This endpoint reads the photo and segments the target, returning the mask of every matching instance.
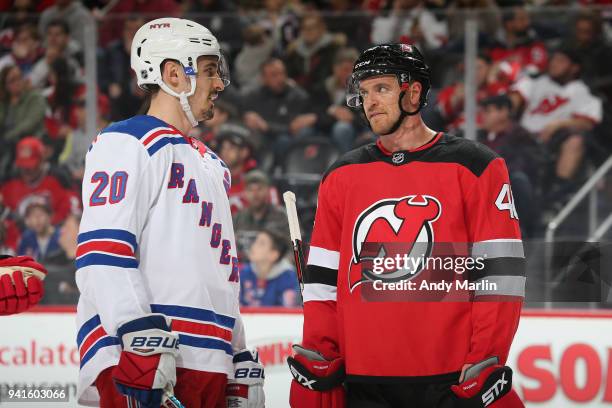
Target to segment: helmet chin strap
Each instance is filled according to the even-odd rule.
[[[162,90],[170,95],[175,97],[179,99],[179,102],[187,118],[193,127],[197,127],[198,123],[194,116],[188,101],[188,97],[194,95],[196,88],[196,82],[195,75],[188,75],[190,82],[191,88],[189,92],[184,92],[178,93],[169,88],[163,80],[160,80],[158,84]]]
[[[394,133],[399,128],[403,121],[407,116],[412,116],[418,114],[422,108],[422,104],[420,102],[418,108],[414,111],[410,112],[406,112],[403,108],[402,104],[402,100],[405,95],[406,91],[402,90],[400,94],[398,99],[398,103],[400,111],[399,117],[392,127],[387,132],[379,134],[382,136],[388,135]]]

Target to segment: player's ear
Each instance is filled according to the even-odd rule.
[[[405,95],[402,99],[402,106],[405,111],[414,111],[415,108],[419,106],[420,102],[420,95],[422,91],[422,86],[420,82],[412,82],[405,91]]]
[[[171,60],[168,60],[163,62],[162,69],[162,77],[164,81],[168,86],[174,90],[178,90],[180,86],[182,69],[181,65],[175,61]]]
[[[422,84],[419,82],[413,82],[410,87],[410,92],[409,90],[410,100],[411,104],[415,106],[419,105],[421,92],[422,92]]]

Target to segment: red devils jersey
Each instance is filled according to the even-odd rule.
[[[373,380],[379,382],[411,380],[428,381],[455,379],[464,364],[477,362],[491,356],[498,356],[504,363],[518,323],[525,282],[524,258],[518,220],[504,160],[479,143],[439,133],[431,142],[413,151],[387,152],[380,143],[368,145],[346,154],[325,173],[319,189],[318,205],[305,276],[303,342],[305,347],[318,350],[328,358],[344,357],[349,381]],[[424,257],[432,254],[443,243],[465,243],[472,257],[485,254],[479,269],[470,273],[469,283],[494,282],[495,288],[473,285],[466,301],[368,301],[366,293],[372,293],[376,276],[364,264],[382,253],[388,255],[398,251],[395,242],[406,248],[405,244],[418,243]],[[398,268],[385,279],[397,282],[407,277],[405,270]]]

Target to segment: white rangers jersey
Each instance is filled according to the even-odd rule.
[[[584,82],[580,80],[571,81],[563,85],[553,80],[547,75],[543,75],[536,78],[525,77],[518,81],[512,90],[519,92],[525,103],[525,108],[521,120],[521,125],[529,131],[537,134],[548,124],[555,121],[576,118],[584,118],[599,124],[602,119],[602,103],[600,99],[594,96]]]
[[[86,168],[83,183],[83,214],[78,240],[76,280],[81,293],[77,311],[77,341],[80,353],[79,404],[98,405],[99,398],[94,382],[101,371],[118,363],[121,347],[115,331],[121,324],[148,313],[162,313],[172,318],[172,329],[179,333],[180,354],[177,360],[177,367],[232,375],[232,353],[244,347],[244,335],[239,310],[239,276],[234,235],[227,192],[230,186],[230,173],[224,163],[202,144],[186,137],[166,123],[152,116],[139,116],[110,125],[96,137],[86,157]]]

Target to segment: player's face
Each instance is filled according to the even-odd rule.
[[[368,78],[360,81],[360,94],[363,100],[363,106],[365,114],[373,131],[377,134],[384,134],[390,129],[398,119],[400,114],[398,100],[400,93],[400,88],[395,76],[391,75],[387,76],[380,76]]]
[[[200,121],[212,118],[214,114],[214,101],[217,97],[219,92],[224,91],[224,85],[219,75],[219,65],[217,57],[213,56],[203,56],[198,58],[198,73],[196,79],[196,93],[189,98],[192,111],[196,120]]]

